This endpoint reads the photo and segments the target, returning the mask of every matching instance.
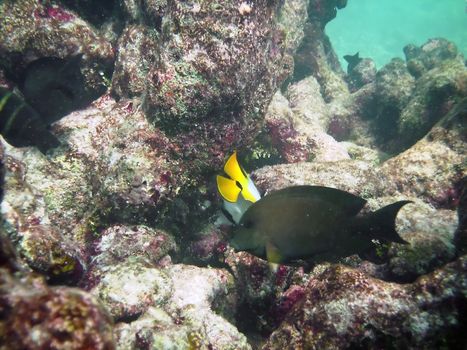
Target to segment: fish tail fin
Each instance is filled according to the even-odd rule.
[[[395,231],[395,220],[397,215],[399,211],[403,206],[412,202],[413,201],[404,200],[393,203],[378,210],[370,214],[369,221],[369,225],[370,233],[376,233],[374,238],[404,244],[409,244]]]

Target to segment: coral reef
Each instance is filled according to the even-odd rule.
[[[274,96],[270,104],[265,117],[266,123],[265,129],[271,144],[278,152],[285,163],[294,163],[302,161],[333,161],[350,158],[345,149],[324,131],[327,123],[327,113],[324,102],[318,93],[319,87],[315,79],[311,77],[290,86],[288,90],[288,100],[278,92]]]
[[[125,320],[130,320],[138,318],[148,307],[166,302],[172,288],[166,275],[160,270],[146,266],[139,262],[127,261],[129,262],[119,264],[112,267],[108,267],[103,276],[91,291],[102,303],[116,321]]]
[[[114,47],[90,25],[68,9],[55,2],[26,0],[24,1],[5,1],[0,4],[0,65],[2,72],[2,84],[12,96],[6,107],[2,102],[2,135],[13,145],[20,147],[35,145],[44,153],[50,149],[58,146],[58,142],[47,128],[50,124],[71,112],[85,107],[107,90],[114,59]],[[2,88],[0,92],[3,98],[6,94]]]
[[[232,312],[233,305],[228,292],[232,287],[232,280],[223,270],[203,269],[187,265],[173,265],[164,272],[171,279],[171,288],[169,297],[164,301],[160,301],[155,307],[149,307],[143,315],[133,322],[117,324],[116,328],[117,348],[125,349],[132,348],[149,348],[153,349],[164,348],[197,349],[251,349],[245,337],[232,325],[213,311],[216,304],[226,308],[227,314],[220,309],[216,309],[225,316]]]
[[[2,211],[0,236],[0,349],[151,349],[406,348],[462,348],[466,316],[466,153],[467,71],[463,57],[452,43],[440,38],[404,47],[405,60],[395,59],[377,71],[371,58],[357,59],[345,75],[323,29],[347,0],[172,1],[144,0],[105,1],[98,10],[93,1],[3,1],[0,5],[0,113],[6,125],[17,116],[5,108],[4,96],[13,93],[17,103],[26,105],[44,130],[58,140],[50,147],[41,147],[43,140],[20,145],[3,130],[0,139],[0,195]],[[395,229],[409,244],[381,245],[381,265],[351,255],[336,264],[273,267],[246,252],[234,252],[228,243],[232,228],[221,221],[213,173],[221,170],[226,157],[236,148],[245,159],[246,167],[262,194],[293,185],[316,185],[336,187],[367,199],[365,211],[373,211],[397,200],[412,200],[398,215]]]
[[[1,349],[85,349],[114,349],[113,332],[113,324],[109,316],[96,299],[87,293],[74,288],[60,287],[48,287],[42,278],[33,275],[25,274],[19,278],[8,273],[5,269],[0,268],[0,311],[2,315],[0,322]]]
[[[412,145],[427,133],[461,98],[466,96],[467,70],[462,56],[457,52],[457,48],[451,43],[443,39],[431,39],[419,48],[411,45],[405,48],[406,58],[406,63],[400,59],[396,59],[378,71],[375,82],[377,89],[376,102],[378,106],[378,111],[376,115],[376,124],[380,131],[379,134],[385,147],[392,152],[403,150]]]
[[[81,53],[83,57],[80,67],[85,78],[85,85],[87,90],[97,93],[105,89],[105,82],[102,77],[102,73],[111,67],[114,59],[114,51],[110,43],[96,32],[93,27],[81,19],[72,11],[58,4],[47,1],[24,0],[19,2],[8,0],[0,3],[0,16],[2,20],[0,24],[0,45],[1,65],[8,70],[9,74],[19,80],[23,71],[29,63],[39,58],[50,57],[67,58]]]
[[[144,92],[143,108],[146,114],[179,149],[178,153],[186,159],[195,158],[207,163],[218,160],[214,165],[219,166],[226,152],[234,147],[240,147],[248,145],[259,129],[262,115],[270,99],[279,85],[288,75],[292,67],[292,54],[299,42],[306,12],[301,11],[304,1],[287,2],[287,7],[278,1],[257,1],[252,6],[234,1],[208,1],[200,3],[155,3],[149,6],[142,6],[138,9],[128,6],[132,13],[143,12],[145,18],[153,18],[156,26],[148,26],[144,19],[140,19],[141,24],[127,27],[118,44],[122,49],[119,53],[113,78],[113,91],[121,97],[130,97]],[[287,23],[280,22],[286,17]],[[248,11],[241,8],[247,5]]]
[[[353,346],[371,348],[376,348],[390,346],[396,348],[415,348],[419,347],[432,348],[445,347],[460,348],[464,345],[458,335],[464,321],[466,287],[465,283],[466,261],[465,257],[420,279],[412,284],[402,285],[384,282],[369,277],[361,272],[339,265],[324,266],[314,272],[303,293],[303,298],[295,304],[283,323],[274,331],[263,349],[271,349],[324,348],[331,349],[348,348]]]
[[[370,83],[374,81],[376,77],[376,71],[377,73],[376,67],[374,61],[368,58],[364,58],[350,71],[348,77],[350,88],[353,90],[357,90],[365,85]]]

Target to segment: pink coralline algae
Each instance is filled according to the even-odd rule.
[[[72,20],[76,17],[71,13],[58,6],[54,5],[49,5],[42,8],[39,8],[35,10],[34,15],[36,18],[44,18],[49,19],[56,20],[60,22],[67,22]]]
[[[319,349],[346,349],[354,346],[372,349],[383,348],[389,341],[394,348],[420,348],[433,349],[442,347],[451,348],[463,348],[459,332],[465,325],[465,300],[466,286],[464,281],[467,265],[466,258],[464,257],[424,277],[411,284],[401,285],[371,278],[359,271],[339,265],[332,265],[315,274],[304,289],[292,288],[287,292],[292,302],[298,298],[280,326],[274,331],[263,349],[296,349],[300,348]],[[458,336],[450,338],[449,334]]]
[[[224,254],[227,250],[227,244],[225,240],[226,232],[224,232],[223,227],[219,228],[209,225],[203,230],[202,234],[198,237],[190,244],[189,249],[190,253],[196,260],[208,263],[208,262],[214,264],[224,260]]]
[[[272,312],[276,322],[279,323],[282,321],[295,304],[305,296],[305,288],[301,286],[297,285],[293,285],[284,292],[278,302],[275,306]]]
[[[279,152],[282,158],[288,163],[293,163],[305,161],[312,157],[313,143],[304,135],[300,135],[294,127],[292,122],[282,119],[270,118],[267,122],[266,126],[268,134],[270,135],[272,144]]]
[[[433,203],[436,207],[455,209],[459,204],[459,200],[461,192],[461,188],[460,185],[458,185],[447,189],[443,192],[436,198],[434,198]]]
[[[284,265],[280,265],[277,270],[276,275],[276,285],[280,286],[281,285],[283,284],[288,274],[289,267],[288,269],[288,267]]]
[[[46,349],[82,349],[109,350],[114,349],[112,330],[112,321],[106,312],[92,296],[87,293],[77,289],[62,287],[47,287],[42,279],[29,275],[17,280],[1,269],[0,274],[0,312],[2,316],[0,320],[0,348],[12,350],[27,349],[35,350]]]

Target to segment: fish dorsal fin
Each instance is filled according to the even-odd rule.
[[[224,170],[225,172],[230,178],[240,182],[241,183],[246,180],[247,175],[244,171],[239,164],[237,159],[237,155],[236,150],[228,159],[224,166]]]
[[[353,216],[359,213],[366,203],[366,200],[362,198],[345,191],[333,188],[321,186],[316,186],[302,185],[300,186],[294,186],[285,188],[268,194],[265,198],[271,198],[285,197],[289,198],[300,197],[311,197],[318,198],[326,202],[330,202],[349,216]]]

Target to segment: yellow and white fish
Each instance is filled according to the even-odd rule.
[[[218,175],[216,179],[218,190],[223,199],[223,208],[228,219],[237,225],[245,212],[250,206],[261,198],[261,196],[258,190],[249,176],[238,162],[236,150],[228,159],[224,166],[224,171],[227,176]]]

